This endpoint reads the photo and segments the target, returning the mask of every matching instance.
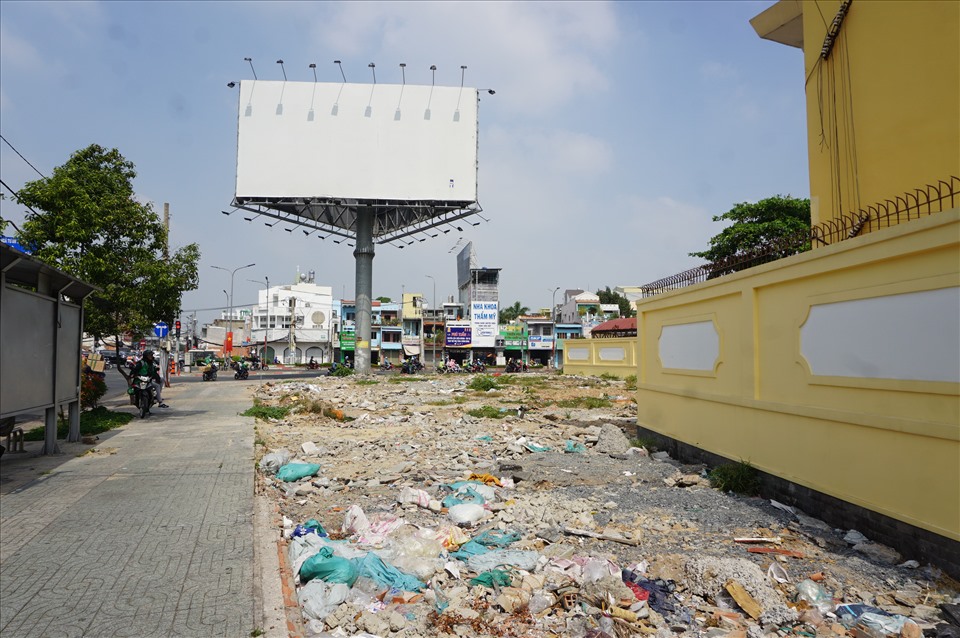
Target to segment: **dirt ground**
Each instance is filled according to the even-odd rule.
[[[311,581],[309,592],[330,604],[305,604],[307,636],[465,636],[800,635],[915,635],[949,635],[940,604],[958,604],[957,585],[931,566],[919,565],[869,540],[869,530],[834,530],[819,520],[764,499],[725,493],[711,487],[703,466],[684,466],[633,441],[636,409],[632,387],[625,380],[527,373],[477,379],[477,375],[370,375],[265,384],[254,398],[261,406],[290,408],[285,416],[257,421],[258,454],[288,451],[294,463],[317,463],[320,471],[300,481],[285,482],[272,477],[275,468],[259,474],[258,491],[277,504],[289,527],[315,519],[330,538],[348,541],[334,546],[337,555],[371,551],[422,580],[423,590],[402,592],[362,575],[342,603],[326,584]],[[483,561],[449,556],[463,543],[485,531],[519,537],[508,548],[536,559],[536,566],[500,563],[505,580],[488,586],[468,583]],[[451,518],[465,506],[443,507],[454,483],[471,477],[489,483],[479,522],[455,526]],[[835,612],[839,603],[864,603],[894,616],[902,627],[873,629]],[[294,538],[289,547],[292,564],[319,549]],[[624,584],[624,575],[642,582],[642,591]]]

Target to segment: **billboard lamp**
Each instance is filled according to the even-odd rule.
[[[228,82],[226,86],[231,89],[236,87],[237,85],[238,84],[234,81],[230,81],[232,82]]]
[[[232,214],[232,212],[223,211],[222,209],[221,213],[228,216]]]
[[[248,62],[252,71],[254,76],[254,80],[258,79],[254,68],[252,64],[252,58],[250,57],[245,57],[244,60]]]
[[[334,60],[334,64],[337,64],[340,70],[343,80],[344,83],[346,83],[346,80],[344,72],[342,68],[342,65],[340,60]]]
[[[312,69],[314,77],[315,83],[319,80],[317,80],[316,69],[316,64],[314,63],[310,63],[308,68]]]
[[[368,64],[368,67],[371,68],[373,76],[373,83],[376,84],[375,65],[376,64],[372,62]]]
[[[285,73],[284,62],[282,59],[278,59],[276,63],[280,65],[281,66],[282,74],[283,72],[284,81],[288,81]]]
[[[402,84],[405,85],[405,71],[406,63],[400,63],[399,65],[401,69],[402,73]]]

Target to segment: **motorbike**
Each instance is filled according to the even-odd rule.
[[[526,372],[527,368],[526,364],[518,361],[511,360],[507,365],[504,372],[511,373]]]
[[[319,369],[320,368],[320,364],[315,361],[311,360],[307,365],[308,369],[313,370]]]
[[[202,375],[202,381],[215,381],[217,378],[217,371],[218,369],[216,363],[211,363],[210,366],[204,369]]]
[[[480,361],[473,361],[466,364],[464,368],[465,372],[478,373],[482,373],[486,371],[486,366]]]
[[[150,409],[155,402],[156,398],[156,388],[149,376],[139,376],[132,380],[132,387],[135,405],[139,411],[140,418],[143,418],[150,413]]]
[[[249,369],[244,363],[240,362],[236,362],[231,365],[235,371],[234,378],[237,380],[247,380],[249,376]]]
[[[393,369],[394,367],[390,361],[389,360],[385,360],[381,367],[382,370],[386,370],[388,371]]]
[[[415,374],[423,370],[423,364],[417,359],[409,359],[404,362],[401,368],[401,374]]]

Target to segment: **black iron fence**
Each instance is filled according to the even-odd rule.
[[[948,181],[941,180],[898,196],[822,223],[790,236],[786,236],[723,260],[704,264],[641,286],[643,296],[648,297],[688,286],[807,251],[814,247],[829,245],[871,232],[955,208],[960,204],[960,177],[952,176]]]

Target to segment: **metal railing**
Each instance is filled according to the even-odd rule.
[[[750,251],[736,254],[726,259],[701,265],[641,286],[643,298],[685,287],[783,258],[809,250],[813,247],[830,245],[868,233],[955,208],[960,204],[960,177],[951,176],[949,181],[942,180],[859,210],[855,213],[848,213],[799,232],[762,245]]]

